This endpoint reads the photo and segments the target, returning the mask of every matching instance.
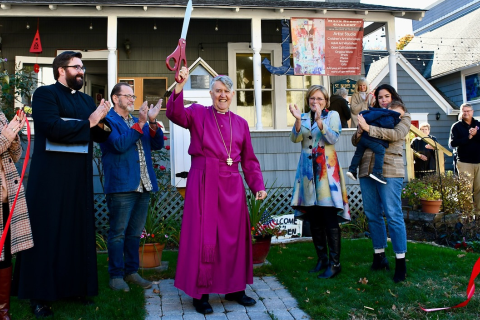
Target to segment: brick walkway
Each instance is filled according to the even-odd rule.
[[[275,277],[255,277],[253,285],[247,285],[246,294],[258,301],[255,306],[249,307],[244,307],[233,301],[228,301],[224,300],[224,295],[211,294],[209,301],[212,306],[214,313],[205,316],[196,312],[192,304],[192,298],[187,295],[173,286],[174,279],[161,280],[159,284],[154,284],[151,289],[145,289],[147,320],[157,319],[168,320],[198,320],[202,319],[229,320],[269,320],[276,319],[280,320],[311,319],[308,315],[297,307],[297,302],[284,287]]]

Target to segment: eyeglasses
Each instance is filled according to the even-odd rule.
[[[74,69],[78,72],[83,71],[84,74],[86,72],[86,68],[83,66],[78,65],[74,65],[72,66],[65,66],[62,68],[76,68]]]
[[[132,95],[116,94],[116,96],[123,96],[127,98],[128,99],[134,100],[135,101],[137,97],[138,96]]]
[[[320,98],[310,97],[309,100],[312,101],[323,101],[326,99]]]

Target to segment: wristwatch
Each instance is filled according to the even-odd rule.
[[[157,123],[157,119],[155,117],[154,121],[150,121],[149,119],[149,124],[156,124]]]

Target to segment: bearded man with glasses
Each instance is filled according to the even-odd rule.
[[[92,165],[93,143],[106,141],[111,131],[103,120],[110,108],[110,102],[102,100],[98,108],[90,96],[78,91],[83,85],[85,69],[81,59],[83,55],[79,52],[66,51],[60,54],[53,61],[55,84],[37,88],[33,96],[32,115],[35,122],[35,143],[29,175],[26,196],[30,217],[34,242],[34,247],[17,255],[12,292],[22,299],[30,299],[32,310],[37,318],[51,316],[53,313],[49,305],[53,301],[69,298],[84,304],[94,303],[85,297],[98,295],[98,286],[95,235],[95,221],[93,197],[93,169]]]

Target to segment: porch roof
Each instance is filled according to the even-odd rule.
[[[417,19],[423,17],[426,10],[413,8],[406,8],[349,2],[332,2],[310,1],[274,0],[194,0],[194,7],[213,8],[223,8],[264,9],[271,8],[295,10],[306,10],[310,9],[317,10],[354,11],[359,11],[366,15],[368,11],[375,12],[390,12],[395,16],[404,18]],[[2,9],[8,9],[12,5],[43,5],[47,6],[51,5],[86,6],[141,6],[164,7],[181,7],[186,6],[188,0],[114,0],[52,0],[48,1],[42,0],[2,0]]]

